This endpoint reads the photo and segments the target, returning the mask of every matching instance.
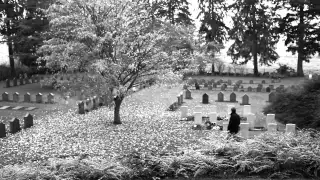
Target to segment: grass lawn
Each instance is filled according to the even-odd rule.
[[[84,115],[79,115],[73,110],[59,110],[51,112],[44,116],[35,120],[34,127],[9,136],[0,140],[0,168],[7,165],[42,160],[46,160],[50,158],[72,157],[86,154],[95,161],[95,166],[102,172],[114,173],[126,171],[126,168],[120,168],[112,165],[121,166],[116,160],[133,152],[153,152],[157,154],[164,152],[184,152],[182,157],[167,157],[163,159],[159,158],[162,162],[171,166],[177,163],[181,167],[193,169],[203,165],[223,169],[227,174],[231,167],[228,163],[237,163],[232,165],[242,171],[249,167],[255,166],[252,159],[244,159],[250,151],[257,151],[263,153],[263,149],[278,153],[279,161],[284,162],[286,158],[295,157],[299,154],[304,155],[301,149],[290,149],[293,143],[301,143],[304,148],[311,148],[303,143],[312,142],[302,135],[295,138],[288,136],[284,136],[280,133],[271,134],[265,133],[255,139],[242,142],[229,142],[226,138],[226,132],[205,130],[191,130],[192,122],[179,121],[180,111],[165,111],[176,99],[176,95],[182,91],[182,85],[169,87],[161,86],[153,86],[131,95],[124,100],[121,110],[122,125],[113,125],[113,112],[107,108],[101,108]],[[257,93],[253,92],[249,94],[253,112],[259,112],[265,103],[267,93]],[[195,105],[201,105],[201,96],[204,90],[192,94],[194,100],[185,100],[185,105],[189,106],[191,114]],[[209,92],[211,104],[204,106],[204,114],[210,112],[210,106],[214,103],[211,95],[215,100],[217,92]],[[52,173],[60,173],[57,163],[46,165],[51,168]],[[227,112],[226,103],[218,103],[218,109],[222,113]],[[218,152],[224,152],[231,155],[219,157],[210,155],[213,151]],[[39,166],[28,169],[23,171],[35,172],[39,170]],[[318,149],[311,149],[315,155],[320,154]],[[141,167],[137,164],[131,164],[131,168]],[[99,159],[104,159],[109,166],[103,164]],[[270,142],[280,144],[266,144]],[[270,161],[260,160],[264,163]],[[269,165],[263,167],[269,169]],[[67,172],[67,168],[61,171]],[[225,164],[220,167],[219,163]],[[16,167],[15,172],[20,168]]]

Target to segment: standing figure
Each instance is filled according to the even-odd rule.
[[[236,113],[236,109],[233,107],[232,106],[231,111],[230,118],[228,126],[228,132],[233,135],[237,134],[239,131],[240,120],[240,116]]]

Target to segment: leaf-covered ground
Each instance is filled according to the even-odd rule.
[[[36,119],[34,127],[0,140],[0,152],[1,166],[29,160],[37,160],[60,156],[70,156],[78,154],[86,154],[107,157],[113,157],[124,154],[133,150],[146,151],[174,150],[181,146],[197,144],[199,137],[205,136],[207,132],[194,131],[190,129],[192,122],[182,122],[178,121],[180,114],[179,112],[165,112],[165,110],[172,101],[175,100],[176,94],[181,91],[181,86],[170,89],[166,87],[154,87],[143,90],[127,98],[122,105],[121,114],[123,125],[116,126],[112,124],[113,112],[106,108],[102,108],[84,115],[78,115],[72,110],[66,112],[62,111],[55,112],[50,114],[44,118]]]

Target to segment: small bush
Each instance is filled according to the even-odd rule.
[[[280,122],[285,124],[288,123],[292,123],[296,124],[300,128],[311,128],[320,129],[320,80],[316,80],[312,81],[307,81],[306,83],[302,84],[302,88],[291,87],[286,89],[283,93],[278,93],[275,102],[272,103],[264,108],[264,114],[268,114],[271,113],[276,114],[276,119]]]
[[[276,70],[278,74],[290,76],[290,74],[293,74],[291,73],[295,74],[295,70],[287,65],[285,64],[283,64],[279,63],[279,68],[277,69]]]

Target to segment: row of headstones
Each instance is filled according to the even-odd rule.
[[[217,95],[218,100],[215,102],[238,102],[236,94],[233,91],[230,95],[230,101],[225,101],[224,98],[224,94],[223,92],[219,92]],[[241,105],[249,105],[249,96],[245,94],[245,95],[242,96],[242,101]],[[274,102],[276,98],[276,93],[274,92],[270,92],[268,98],[269,98],[267,102]],[[202,103],[204,104],[208,104],[209,102],[209,95],[205,93],[202,97]],[[188,88],[185,92],[185,99],[192,99],[191,91]]]
[[[240,126],[240,136],[244,137],[245,138],[249,138],[249,130],[254,128],[254,123],[256,119],[255,115],[251,113],[251,106],[245,106],[244,110],[244,114],[246,114],[247,118],[247,122],[245,123],[241,123]],[[278,128],[277,126],[278,126],[275,120],[275,114],[267,114],[266,125],[267,123],[267,128],[268,132],[276,132]],[[223,131],[227,131],[227,129],[229,122],[217,121],[217,116],[216,107],[213,107],[213,112],[209,113],[209,121],[213,123],[215,123],[221,126],[223,126]],[[194,123],[197,125],[203,125],[202,118],[201,106],[196,106],[196,109],[194,113]],[[294,124],[287,124],[286,127],[286,132],[289,133],[296,133],[296,125]],[[187,117],[188,113],[188,107],[186,106],[182,106],[181,109],[181,117],[182,119]],[[228,107],[228,110],[230,110],[230,107]]]
[[[93,110],[98,109],[98,107],[100,107],[108,104],[108,100],[107,95],[103,95],[101,96],[94,96],[86,99],[86,100],[78,102],[78,113],[80,114],[84,114]]]
[[[19,81],[19,85],[29,84],[34,83],[39,83],[41,78],[40,77],[39,75],[34,76],[33,74],[31,77],[31,78],[20,76]],[[6,80],[6,88],[7,88],[11,87],[11,80],[12,82],[12,86],[18,86],[18,79],[16,78],[11,79],[13,80],[7,79]]]
[[[212,80],[207,81],[204,79],[199,80],[199,81],[196,79],[192,79],[187,82],[190,84],[204,84],[202,85],[209,84],[207,85],[211,84],[211,85],[215,83],[215,79],[210,79]],[[229,85],[232,85],[232,81],[230,79],[226,81],[224,81],[221,79],[217,81],[218,86],[219,85],[225,82]],[[276,81],[273,79],[272,78],[271,83],[281,82],[281,79],[278,79],[278,81]],[[241,80],[239,80],[235,83],[239,84],[238,83],[242,84],[244,82]],[[252,79],[251,81],[250,79],[249,84],[253,84],[255,83]],[[262,84],[266,84],[266,80],[262,80],[261,83]]]
[[[264,88],[262,84],[257,84],[259,85],[255,88],[256,90],[256,92],[272,92],[270,91],[274,90],[274,85],[269,85],[269,87]],[[203,86],[208,88],[208,90],[213,90],[213,88],[217,88],[217,84],[212,84],[214,85],[208,85],[206,86],[207,85]],[[285,87],[283,86],[285,85],[281,85],[275,89],[278,93],[279,92],[283,91]],[[225,84],[223,84],[220,88],[220,90],[225,91],[226,91],[226,90],[228,86]],[[234,85],[233,87],[233,91],[238,91],[239,89],[239,85]],[[247,89],[248,92],[252,92],[253,90],[253,89],[250,85]],[[195,83],[195,88],[196,90],[200,90],[200,86],[196,84]],[[188,87],[184,87],[185,90]]]
[[[12,134],[14,134],[20,131],[21,131],[20,120],[17,118],[13,118],[9,123],[9,132]],[[28,113],[24,118],[23,116],[24,124],[23,129],[25,129],[29,128],[33,126],[33,117],[32,115]],[[6,137],[6,128],[4,123],[0,122],[0,138],[2,138]]]
[[[20,94],[18,92],[14,92],[12,96],[13,102],[20,102]],[[45,102],[43,100],[43,95],[40,93],[39,93],[35,95],[36,99],[35,103],[41,103]],[[47,103],[54,103],[54,96],[56,96],[52,93],[49,93],[47,96]],[[31,101],[31,97],[30,93],[27,92],[24,96],[24,101],[22,102],[26,102],[30,103]],[[4,92],[2,95],[2,101],[4,101],[8,102],[9,100],[9,94],[8,92]]]

